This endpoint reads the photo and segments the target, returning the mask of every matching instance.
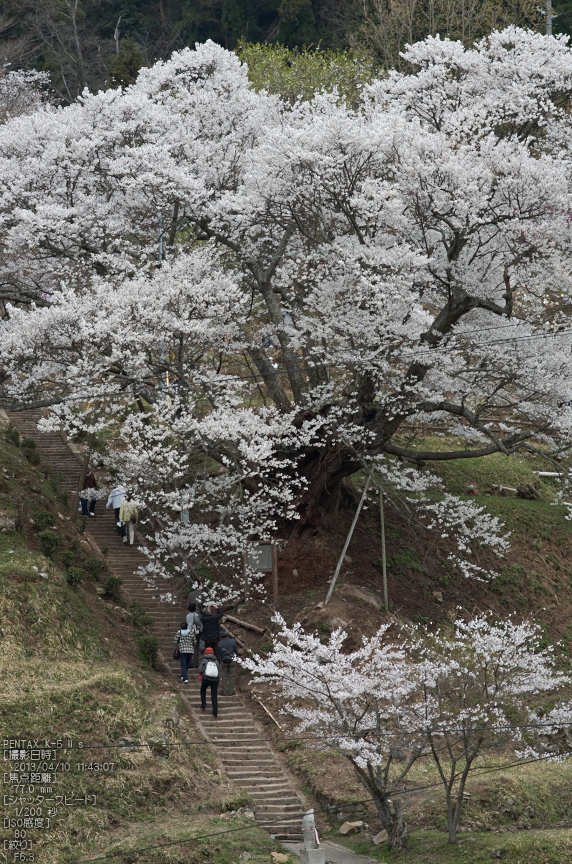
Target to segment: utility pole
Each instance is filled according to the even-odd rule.
[[[552,20],[557,16],[553,13],[552,0],[546,0],[546,35],[551,36],[552,34]]]

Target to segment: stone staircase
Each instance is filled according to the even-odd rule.
[[[207,710],[201,710],[197,669],[189,670],[189,684],[180,683],[180,664],[172,659],[173,638],[186,614],[184,598],[169,585],[164,588],[175,597],[175,602],[167,603],[160,599],[161,589],[149,586],[136,572],[147,559],[137,548],[122,543],[116,531],[113,510],[105,510],[105,501],[97,501],[95,518],[89,518],[86,529],[87,537],[100,551],[107,545],[106,561],[111,572],[122,579],[124,592],[129,601],[140,601],[146,613],[154,619],[154,631],[158,638],[162,658],[180,685],[181,691],[199,730],[217,754],[229,779],[252,795],[256,822],[278,839],[293,842],[302,839],[301,824],[305,806],[270,745],[264,740],[263,731],[238,696],[219,696],[219,717],[213,718],[210,703],[210,691],[207,691]],[[79,477],[80,461],[58,433],[38,433],[37,424],[41,415],[40,411],[11,412],[10,420],[19,429],[21,436],[34,439],[43,463],[49,464],[54,472],[64,476],[60,487],[68,493],[71,503]],[[144,545],[143,537],[136,534],[136,544]]]

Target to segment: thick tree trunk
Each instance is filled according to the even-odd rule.
[[[374,801],[378,815],[382,824],[388,835],[388,848],[402,850],[408,845],[408,830],[404,819],[402,806],[400,801],[387,798],[378,797],[374,795]]]
[[[307,486],[301,497],[297,507],[300,518],[295,523],[291,538],[301,537],[306,532],[315,530],[326,513],[337,512],[343,500],[343,481],[361,467],[359,462],[344,447],[336,447],[329,450],[309,450],[299,463],[299,471],[307,482]]]
[[[408,829],[404,819],[401,801],[397,798],[391,797],[389,790],[383,791],[386,789],[384,776],[381,768],[368,765],[367,770],[358,765],[350,758],[351,763],[358,778],[371,797],[382,825],[388,835],[388,848],[403,850],[408,844]]]

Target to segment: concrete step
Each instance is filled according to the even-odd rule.
[[[282,766],[256,725],[252,716],[237,696],[227,697],[219,696],[220,716],[214,719],[208,709],[202,713],[198,696],[197,669],[189,669],[189,686],[182,685],[180,691],[206,740],[212,744],[230,780],[250,792],[255,803],[257,824],[279,839],[297,841],[301,839],[301,821],[304,808]],[[136,548],[148,542],[138,533],[134,548],[123,544],[117,535],[114,514],[105,508],[105,502],[98,501],[95,518],[87,519],[86,534],[99,548],[107,547],[106,561],[112,573],[122,579],[126,602],[138,601],[154,621],[153,628],[166,659],[168,668],[176,681],[180,684],[180,668],[178,662],[172,660],[173,638],[186,611],[185,597],[179,593],[178,585],[156,581],[137,572],[148,564],[148,559]],[[51,465],[53,473],[62,474],[61,488],[75,493],[82,464],[57,433],[38,433],[37,424],[42,412],[37,411],[12,417],[23,437],[35,438],[42,462]],[[175,603],[163,603],[159,596],[169,591],[175,596]]]

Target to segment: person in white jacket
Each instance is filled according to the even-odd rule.
[[[124,530],[128,528],[129,534],[129,545],[134,546],[134,536],[135,526],[138,520],[138,511],[137,506],[131,495],[127,494],[120,506],[120,520],[124,522],[125,526]],[[127,536],[123,536],[123,542],[127,543]]]
[[[113,507],[115,516],[115,521],[117,526],[117,530],[120,535],[124,536],[121,526],[118,524],[120,521],[120,508],[123,500],[126,494],[126,491],[121,483],[118,483],[111,491],[106,505],[106,509]]]

